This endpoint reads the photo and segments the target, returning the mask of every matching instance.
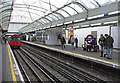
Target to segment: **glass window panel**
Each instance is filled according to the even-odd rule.
[[[0,11],[0,12],[8,9],[11,9],[11,6],[9,6],[2,8]]]
[[[76,11],[75,11],[69,7],[62,8],[65,10],[71,15],[73,15],[77,14]]]
[[[52,13],[56,16],[60,19],[61,19],[61,15],[60,17],[58,14]]]
[[[117,0],[110,0],[111,2],[115,2]]]
[[[36,22],[36,24],[37,26],[42,25],[38,22]]]
[[[9,2],[11,0],[2,0],[2,2]]]
[[[11,13],[9,12],[5,12],[7,13],[1,13],[0,16],[1,17],[9,16]]]
[[[80,13],[83,12],[85,11],[82,9],[82,8],[75,4],[71,4],[70,6]]]
[[[112,1],[111,3],[111,0],[97,0],[97,1],[101,6],[112,3],[113,1],[113,0]]]
[[[93,0],[80,0],[79,2],[86,7],[86,8],[91,9],[98,7],[98,4]]]
[[[69,16],[66,12],[62,10],[60,10],[56,11],[65,17],[69,17]]]
[[[51,22],[52,20],[52,18],[51,18],[47,16],[46,18],[50,20]]]
[[[48,22],[44,19],[45,20],[41,19],[42,22],[45,22],[43,24],[47,23]]]
[[[7,17],[10,17],[10,15],[5,15],[7,16],[1,16],[0,19],[3,19]]]
[[[48,16],[51,17],[52,20],[60,20],[52,14]]]
[[[3,22],[7,21],[11,18],[7,17],[3,19],[2,18],[2,22]]]
[[[8,25],[9,21],[5,21],[1,23],[3,24],[1,25],[5,26],[3,25]]]
[[[4,3],[0,4],[3,6],[12,5],[12,2],[6,2]]]

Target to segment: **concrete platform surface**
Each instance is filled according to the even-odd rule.
[[[89,60],[101,63],[102,64],[109,64],[114,67],[115,65],[116,67],[116,65],[120,67],[120,50],[117,50],[113,49],[113,58],[112,59],[108,59],[105,57],[100,57],[100,52],[92,52],[94,51],[90,52],[85,51],[84,52],[82,48],[77,48],[74,50],[71,49],[71,45],[66,45],[66,49],[64,50],[61,49],[61,46],[46,45],[40,42],[36,42],[22,41],[24,42],[34,44],[38,46],[38,45],[45,48],[58,51],[63,53],[67,54],[67,53],[73,56],[75,55],[76,56],[84,58],[88,60]]]
[[[1,54],[0,56],[3,56],[2,57],[2,81],[4,82],[8,81],[6,82],[10,81],[9,82],[13,81],[12,78],[11,70],[10,66],[10,62],[9,59],[7,45],[5,44],[0,44],[2,47],[2,49],[1,48],[0,50],[2,50],[2,54],[2,55]]]
[[[23,78],[19,69],[16,60],[15,62],[15,58],[13,58],[12,51],[9,46],[8,43],[2,43],[4,42],[1,43],[0,41],[0,82],[6,82],[21,81],[22,80],[23,82]]]

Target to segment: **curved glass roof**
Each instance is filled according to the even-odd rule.
[[[11,15],[13,3],[12,0],[1,0],[0,3],[0,23],[1,27],[0,28],[3,29],[7,30],[7,29],[9,25]]]
[[[7,21],[14,22],[21,22],[30,23],[34,22],[39,19],[39,21],[38,25],[40,25],[52,22],[58,20],[63,19],[67,17],[69,17],[73,15],[78,14],[82,12],[83,12],[96,8],[112,3],[116,1],[117,0],[2,0],[2,2],[0,2],[0,19],[4,19],[3,20],[1,23],[1,24]],[[7,26],[6,22],[5,25],[5,26],[3,24],[3,28],[4,27]]]
[[[46,23],[47,22],[59,20],[66,17],[69,17],[76,14],[92,9],[108,4],[113,3],[111,2],[115,2],[115,0],[15,0],[14,3],[12,15],[11,21],[14,22],[14,21],[31,22],[35,21],[37,19],[45,16],[46,19],[42,19],[43,23]],[[16,16],[18,16],[19,14],[19,17],[16,18]],[[54,13],[51,11],[55,11]]]

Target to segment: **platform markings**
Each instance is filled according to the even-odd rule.
[[[13,82],[17,82],[16,79],[15,73],[14,70],[12,61],[10,51],[8,46],[8,42],[7,41],[7,45],[9,57],[10,65],[12,76]]]
[[[75,53],[68,51],[57,49],[52,47],[46,46],[39,44],[28,42],[24,41],[22,42],[30,43],[34,45],[43,47],[51,49],[58,51],[58,50],[64,52],[77,55],[84,58],[91,59],[103,62],[105,63],[109,63],[110,64],[114,66],[112,67],[119,66],[120,66],[120,64],[119,63],[111,62],[112,61],[103,60],[96,58],[84,55],[81,54]]]
[[[114,52],[120,52],[120,50],[113,49]]]
[[[24,81],[22,74],[23,73],[21,73],[16,60],[12,50],[9,44],[8,44],[10,51],[11,54],[14,61],[14,67],[15,75],[19,75],[20,79],[20,81],[24,82],[22,81]]]

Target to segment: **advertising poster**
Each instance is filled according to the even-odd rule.
[[[74,32],[73,34],[74,30],[68,30],[68,44],[70,44],[70,38],[72,34],[73,36]]]

